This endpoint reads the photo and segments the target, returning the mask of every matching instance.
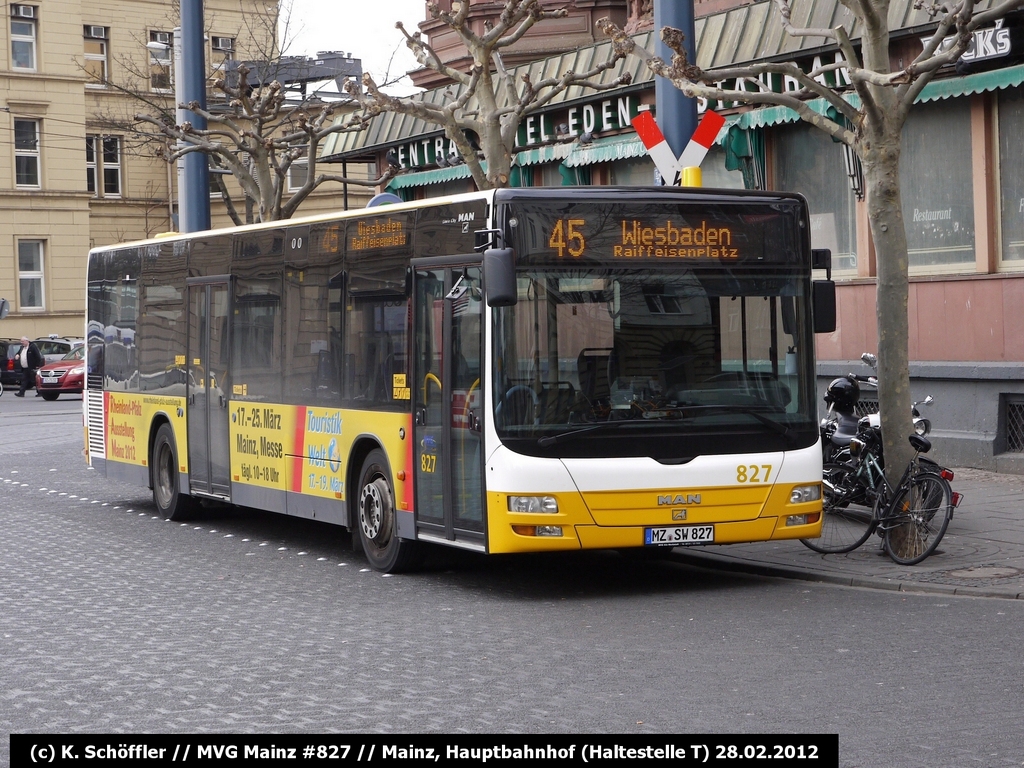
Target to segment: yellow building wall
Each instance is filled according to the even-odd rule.
[[[10,15],[6,12],[0,31],[0,152],[0,297],[10,300],[11,314],[0,323],[0,338],[58,334],[82,337],[84,328],[86,259],[89,248],[147,238],[172,229],[172,208],[177,199],[176,176],[156,151],[156,145],[135,139],[128,125],[136,113],[153,112],[157,106],[173,109],[172,93],[151,93],[148,76],[150,31],[172,31],[177,24],[177,3],[167,0],[63,0],[58,4],[29,0],[37,9],[35,71],[12,70]],[[273,54],[273,18],[254,15],[253,10],[267,5],[251,0],[204,0],[204,21],[208,36],[235,38],[235,59],[258,60]],[[86,135],[118,136],[122,139],[120,196],[88,193],[85,151]],[[40,184],[37,190],[15,186],[14,120],[18,117],[40,121]],[[24,238],[44,241],[43,309],[21,309],[19,299],[18,242]],[[111,82],[153,100],[153,108],[117,88],[90,81],[85,72],[83,25],[107,27],[107,75]],[[314,193],[299,207],[297,216],[343,209],[342,185],[330,183]],[[213,227],[232,226],[221,200],[210,200]],[[363,207],[373,192],[367,188],[349,187],[349,208]],[[223,64],[224,54],[213,51],[208,40],[206,53],[212,76]],[[228,177],[240,215],[244,216],[244,197]],[[365,166],[350,166],[350,174],[367,177]],[[341,174],[340,165],[321,169]]]

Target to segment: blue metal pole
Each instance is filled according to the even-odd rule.
[[[660,78],[655,78],[656,118],[660,129],[677,157],[681,154],[698,126],[696,100],[687,97],[667,80]],[[671,61],[672,51],[660,40],[660,31],[665,25],[679,29],[684,33],[684,44],[690,64],[696,62],[695,47],[694,0],[654,0],[654,23],[657,39],[655,53],[667,63]],[[674,179],[664,179],[665,184],[675,184]]]
[[[206,79],[203,10],[202,0],[180,0],[182,46],[181,79],[175,89],[179,103],[198,102],[202,109],[206,109]],[[211,229],[209,197],[209,172],[207,155],[194,151],[184,157],[184,178],[179,194],[179,228],[181,232],[192,232]],[[188,110],[186,114],[196,130],[204,130],[207,126],[206,119]]]

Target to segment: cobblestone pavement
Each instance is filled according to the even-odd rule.
[[[825,730],[841,733],[845,765],[964,765],[978,743],[985,742],[991,765],[1012,765],[1013,725],[1021,708],[1020,687],[1007,683],[1006,670],[1016,663],[1017,606],[989,600],[950,600],[764,579],[694,567],[680,561],[705,556],[687,551],[669,563],[634,562],[610,553],[482,558],[453,550],[436,550],[423,573],[390,577],[371,571],[338,529],[307,521],[231,508],[208,509],[192,523],[170,523],[156,517],[148,490],[114,483],[87,468],[81,455],[81,421],[73,401],[62,410],[41,410],[41,400],[7,412],[0,402],[0,721],[3,732],[144,732],[569,733],[647,733]],[[930,559],[943,567],[915,574],[1012,565],[982,546],[993,534],[976,519],[957,532],[985,554],[962,564],[952,552]],[[963,760],[953,763],[904,760],[909,744],[943,743]],[[916,650],[937,625],[950,630],[920,655]],[[889,627],[884,660],[872,648],[880,626]],[[885,570],[889,562],[865,551],[864,561]],[[0,766],[8,761],[8,742],[0,739]],[[970,482],[984,489],[996,480],[979,476]],[[1012,519],[1012,492],[1001,502]],[[954,522],[971,520],[967,506]],[[909,699],[929,706],[906,708]]]

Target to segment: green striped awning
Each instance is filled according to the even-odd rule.
[[[564,160],[565,167],[580,167],[593,164],[640,157],[645,155],[647,150],[634,131],[627,134],[597,139],[588,144],[580,144],[576,141],[571,145],[572,149]]]
[[[1024,64],[1006,68],[932,81],[922,91],[917,100],[918,103],[992,91],[1021,85],[1024,81]],[[754,110],[740,114],[737,123],[740,127],[746,130],[799,121],[797,113],[787,107],[773,106]],[[823,99],[816,99],[807,103],[809,107],[820,114],[825,114],[829,104]],[[855,108],[860,106],[859,96],[855,93],[849,93],[844,96]]]
[[[517,152],[513,161],[513,165],[524,167],[537,164],[565,160],[572,148],[572,143],[560,143],[547,145],[531,149],[525,149]]]
[[[998,90],[1009,87],[1014,87],[1024,83],[1024,64],[1011,67],[983,72],[931,82],[923,90],[917,101],[923,102]]]
[[[395,190],[413,187],[419,187],[467,178],[471,176],[470,170],[466,164],[460,164],[455,166],[403,174],[395,177],[386,186],[386,190]]]

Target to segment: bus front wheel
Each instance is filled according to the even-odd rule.
[[[372,450],[364,461],[360,475],[356,525],[363,550],[371,566],[376,570],[388,573],[404,571],[416,567],[421,560],[421,549],[417,542],[398,538],[393,491],[389,478],[386,455],[380,450]]]
[[[177,453],[173,430],[169,424],[165,423],[158,429],[153,448],[152,463],[154,500],[160,514],[167,520],[181,520],[187,517],[191,507],[191,497],[180,492]]]

